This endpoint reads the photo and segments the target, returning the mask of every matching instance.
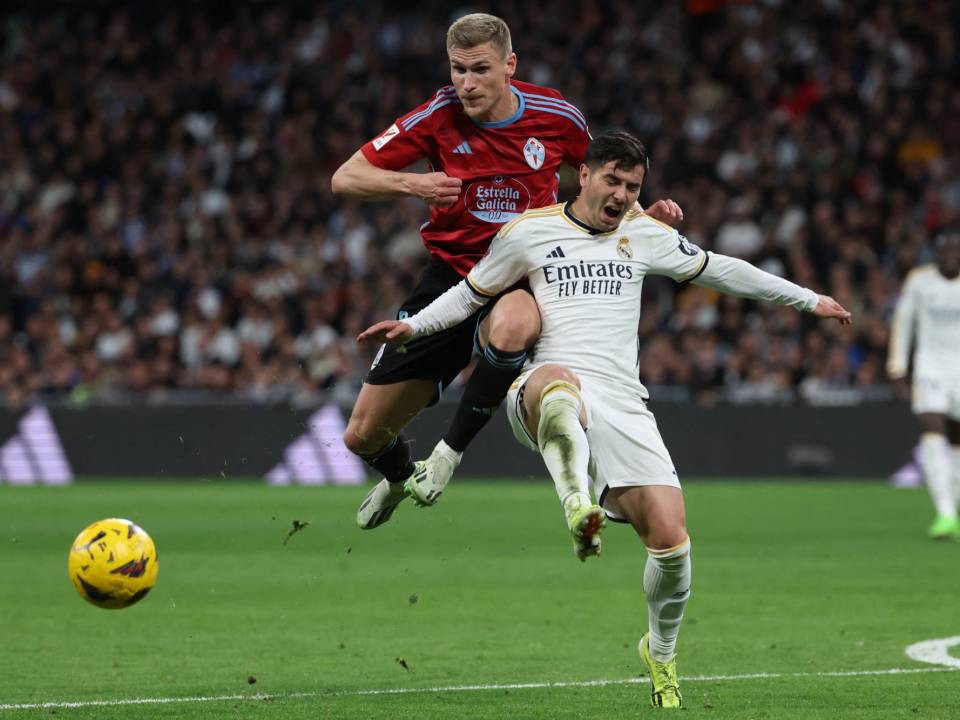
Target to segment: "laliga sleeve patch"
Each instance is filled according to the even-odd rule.
[[[375,150],[379,151],[391,140],[401,132],[395,122],[380,136],[374,139],[372,143]]]

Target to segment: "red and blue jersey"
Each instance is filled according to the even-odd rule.
[[[520,216],[525,210],[557,203],[559,168],[565,163],[579,169],[591,138],[584,115],[555,90],[515,80],[510,87],[520,101],[514,116],[498,122],[475,122],[465,114],[453,86],[442,87],[432,99],[396,120],[386,131],[360,148],[367,160],[377,167],[399,171],[424,158],[434,170],[462,180],[462,192],[456,203],[448,208],[431,207],[430,220],[420,229],[427,250],[465,276],[484,254],[501,225]]]

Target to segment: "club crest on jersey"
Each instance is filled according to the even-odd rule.
[[[616,251],[619,256],[625,259],[633,259],[634,255],[629,243],[629,238],[626,236],[622,236],[618,241]]]
[[[543,165],[545,158],[545,149],[542,143],[535,138],[530,137],[526,142],[523,149],[523,154],[528,165],[534,170],[539,170]]]

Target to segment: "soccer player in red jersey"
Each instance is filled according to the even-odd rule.
[[[460,18],[448,29],[447,46],[453,85],[442,88],[429,101],[403,116],[360,149],[337,170],[331,182],[335,194],[365,201],[408,196],[421,198],[431,206],[430,220],[420,230],[431,257],[413,292],[398,311],[398,320],[414,314],[464,277],[487,250],[499,227],[529,209],[556,204],[561,164],[579,169],[591,138],[584,116],[556,90],[513,80],[517,62],[506,23],[495,16],[479,13]],[[365,498],[358,512],[358,525],[368,530],[386,522],[408,492],[421,504],[434,504],[470,442],[498,408],[540,333],[540,318],[534,299],[525,289],[516,289],[501,296],[486,315],[472,318],[440,334],[381,349],[358,396],[344,436],[345,445],[385,477]],[[440,393],[470,361],[475,345],[483,353],[466,387],[451,427],[426,462],[412,463],[403,429],[414,416],[438,399]],[[683,218],[674,202],[661,199],[648,213],[670,225]],[[417,173],[402,171],[423,158],[434,171]]]

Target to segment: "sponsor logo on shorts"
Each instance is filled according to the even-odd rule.
[[[528,209],[531,201],[529,192],[525,185],[514,178],[505,176],[495,176],[494,178],[477,181],[468,186],[464,194],[464,202],[469,212],[475,217],[485,222],[502,224],[518,217]]]

